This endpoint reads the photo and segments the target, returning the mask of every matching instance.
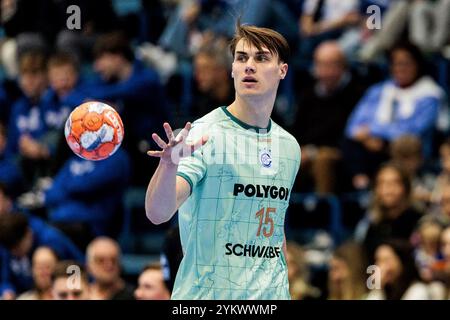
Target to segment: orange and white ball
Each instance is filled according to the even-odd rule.
[[[122,143],[124,135],[124,127],[121,119],[117,111],[110,106],[104,103],[95,101],[91,101],[82,104],[74,109],[69,116],[65,125],[65,136],[68,144],[75,154],[87,160],[103,160],[115,153]]]

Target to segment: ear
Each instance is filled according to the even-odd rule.
[[[288,64],[286,63],[282,63],[280,66],[280,79],[283,80],[286,76],[288,69]]]

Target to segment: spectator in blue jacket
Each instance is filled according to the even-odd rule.
[[[14,157],[19,159],[25,177],[30,184],[34,179],[45,171],[45,165],[50,156],[50,152],[51,138],[46,136],[48,130],[42,110],[42,97],[47,87],[46,64],[46,57],[42,52],[36,51],[30,51],[21,55],[19,62],[19,82],[24,96],[16,101],[13,105],[8,128],[8,139],[5,153],[6,157]]]
[[[113,156],[101,161],[88,161],[75,156],[69,159],[55,177],[50,187],[44,192],[42,197],[43,203],[48,209],[49,220],[55,224],[69,235],[76,237],[80,226],[86,237],[80,246],[84,247],[94,236],[105,235],[115,236],[119,228],[122,211],[122,196],[128,184],[130,168],[130,159],[124,150],[119,149]]]
[[[83,262],[84,258],[83,253],[62,233],[39,218],[30,216],[20,213],[13,213],[0,215],[0,259],[1,263],[0,280],[0,295],[4,295],[8,291],[16,294],[31,289],[33,282],[31,274],[31,257],[35,249],[40,246],[47,246],[53,249],[60,258],[65,259],[73,259]]]
[[[370,176],[382,161],[386,160],[388,147],[391,142],[403,135],[413,135],[419,137],[423,143],[423,150],[425,157],[431,155],[433,134],[438,130],[444,131],[448,129],[448,109],[445,104],[445,95],[443,90],[436,84],[432,78],[425,75],[423,58],[418,48],[410,44],[400,44],[393,48],[389,55],[391,71],[391,78],[368,89],[366,93],[350,116],[345,132],[346,137],[345,148],[346,163],[353,178],[353,186],[358,187],[366,187]]]
[[[23,180],[22,179],[22,175],[20,169],[18,165],[14,159],[6,157],[5,151],[7,140],[6,127],[0,122],[0,184],[2,184],[1,191],[5,191],[7,190],[13,194],[18,194],[22,191],[21,189]]]
[[[86,88],[86,92],[91,98],[113,104],[121,115],[125,128],[125,138],[123,145],[133,160],[134,175],[133,182],[139,182],[146,184],[147,175],[142,172],[151,172],[148,167],[149,161],[146,151],[151,143],[151,135],[162,121],[167,121],[171,112],[167,109],[165,94],[157,73],[153,70],[144,66],[141,61],[135,60],[133,52],[126,38],[120,33],[112,33],[100,37],[94,48],[94,68],[101,78]]]

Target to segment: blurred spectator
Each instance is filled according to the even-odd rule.
[[[424,210],[427,208],[431,201],[431,197],[434,186],[436,182],[436,176],[432,173],[427,171],[427,168],[424,167],[424,161],[422,144],[420,140],[417,136],[409,135],[404,135],[394,140],[390,146],[390,150],[391,160],[403,168],[410,178],[412,186],[412,199],[418,207]]]
[[[441,234],[441,251],[443,258],[443,262],[440,269],[441,269],[441,279],[446,286],[448,298],[446,299],[450,299],[450,226],[447,226],[443,231]]]
[[[80,262],[84,260],[83,254],[77,249],[75,245],[58,230],[45,223],[43,220],[35,217],[29,217],[20,213],[11,213],[0,216],[0,248],[1,256],[0,291],[4,294],[6,290],[17,294],[25,291],[31,289],[33,283],[31,275],[31,269],[30,265],[31,257],[36,248],[42,246],[47,246],[53,249],[58,256],[64,259],[74,259]]]
[[[51,149],[54,145],[55,141],[54,137],[49,130],[45,112],[42,103],[42,98],[47,87],[46,64],[46,57],[42,52],[32,51],[22,55],[19,62],[19,69],[20,75],[19,80],[24,96],[15,102],[12,110],[8,130],[8,139],[5,153],[6,157],[19,157],[20,165],[27,183],[31,186],[37,177],[45,175],[48,168],[48,160],[51,154]]]
[[[8,214],[12,212],[13,210],[13,202],[8,192],[7,188],[4,184],[0,183],[0,216]]]
[[[380,275],[381,289],[372,289],[367,296],[367,300],[428,300],[431,298],[427,286],[419,280],[419,276],[414,262],[412,249],[407,242],[397,241],[388,241],[376,247],[375,256],[375,263],[380,269]]]
[[[409,33],[410,41],[422,49],[420,50],[434,52],[442,50],[443,47],[450,42],[450,0],[419,0],[417,1],[411,1],[411,8],[409,20]]]
[[[439,149],[441,170],[436,180],[432,193],[431,201],[435,204],[439,205],[443,196],[444,190],[446,186],[450,185],[450,139],[446,139],[441,145]]]
[[[419,136],[423,143],[424,154],[427,159],[431,153],[433,135],[436,129],[445,130],[441,126],[448,126],[448,114],[446,115],[445,124],[440,122],[440,115],[444,110],[445,93],[430,77],[426,76],[423,57],[417,47],[409,44],[400,44],[393,48],[389,55],[392,79],[387,80],[370,88],[352,113],[347,124],[344,151],[348,171],[353,178],[353,184],[355,188],[366,188],[369,182],[369,178],[380,163],[387,159],[387,148],[390,142],[403,135],[408,134]]]
[[[377,246],[382,242],[390,238],[402,239],[407,241],[414,230],[421,215],[411,204],[411,183],[407,174],[402,168],[392,163],[388,163],[381,166],[376,176],[375,181],[373,199],[373,203],[370,209],[358,225],[356,231],[356,238],[364,243],[369,257],[372,257]]]
[[[435,277],[435,268],[440,265],[441,258],[440,251],[440,239],[443,228],[442,222],[439,221],[436,217],[430,216],[424,216],[419,222],[417,229],[417,236],[415,248],[415,260],[421,279],[426,282],[434,281]]]
[[[158,164],[154,160],[150,160],[145,152],[150,148],[152,132],[161,127],[161,123],[168,121],[172,111],[168,110],[164,91],[157,74],[154,70],[144,67],[141,61],[135,60],[133,51],[127,39],[121,33],[110,33],[99,38],[94,48],[95,61],[94,68],[101,78],[86,87],[85,93],[91,98],[111,103],[115,106],[122,118],[126,130],[123,146],[129,153],[133,162],[132,184],[147,184],[150,177],[144,172],[151,172],[149,164]]]
[[[435,214],[444,222],[450,225],[450,183],[449,183],[442,185],[439,194],[439,196],[434,203],[435,205],[434,209],[431,213]]]
[[[361,246],[356,243],[351,242],[347,242],[338,247],[334,252],[329,265],[328,280],[328,299],[335,300],[357,300],[364,299],[368,292],[366,281],[367,276],[366,269],[368,267],[367,258]]]
[[[17,300],[53,300],[52,289],[52,275],[55,269],[58,259],[55,252],[51,248],[42,246],[37,248],[34,252],[32,259],[32,273],[34,285],[33,289],[24,293],[17,297]]]
[[[160,264],[151,264],[144,267],[138,279],[138,286],[134,292],[134,297],[138,300],[170,300],[170,293],[168,289],[165,284],[163,277],[163,272]]]
[[[309,282],[310,281],[309,277],[310,277],[307,263],[305,258],[305,254],[303,250],[297,243],[293,242],[287,242],[287,253],[286,260],[288,267],[288,277],[290,294],[292,299],[295,300],[316,299],[320,297],[320,290],[312,286]]]
[[[91,50],[99,36],[105,33],[125,27],[121,25],[113,6],[113,0],[99,0],[95,1],[83,0],[59,0],[53,2],[54,17],[53,24],[54,32],[57,33],[55,41],[55,46],[57,50],[69,53],[74,55],[80,63],[86,60],[89,61],[92,57],[92,52]],[[80,29],[69,30],[66,25],[68,16],[67,8],[72,5],[76,5],[80,8],[81,16],[81,22]]]
[[[31,50],[46,50],[48,46],[48,40],[52,37],[48,28],[54,18],[49,10],[52,0],[37,0],[33,1],[21,0],[2,0],[0,3],[0,21],[6,38],[2,41],[1,48],[1,60],[6,72],[7,77],[12,78],[16,78],[19,71],[17,59],[25,52]]]
[[[301,51],[304,58],[308,59],[319,43],[325,40],[337,39],[342,36],[353,27],[357,26],[361,20],[361,16],[359,12],[359,5],[358,0],[338,1],[340,0],[306,0],[303,5],[303,13],[299,20],[300,32],[303,37],[301,47]]]
[[[105,235],[115,236],[119,231],[123,212],[122,200],[124,191],[128,185],[130,169],[130,160],[125,151],[118,149],[116,153],[108,158],[101,161],[90,161],[82,159],[74,155],[68,160],[54,178],[46,190],[38,191],[33,198],[36,202],[28,205],[37,207],[43,204],[48,210],[48,219],[72,238],[81,248],[85,248],[87,242],[91,240],[92,236]],[[26,197],[22,197],[25,203]]]
[[[339,147],[348,117],[363,94],[365,88],[351,72],[348,67],[344,54],[336,42],[328,41],[320,44],[317,48],[314,55],[314,71],[315,83],[301,94],[298,111],[292,132],[301,143],[302,151],[302,166],[304,174],[307,172],[313,176],[316,192],[323,193],[330,193],[336,191],[338,164],[342,157]]]
[[[90,287],[90,297],[94,300],[130,300],[134,298],[133,292],[133,288],[126,283],[120,276],[120,269],[121,253],[118,243],[113,239],[105,237],[98,237],[91,242],[88,246],[86,252],[87,265],[88,271],[93,280]]]
[[[197,92],[194,92],[194,96],[191,115],[192,119],[196,119],[208,113],[215,108],[219,106],[229,105],[234,100],[234,91],[230,76],[232,59],[226,46],[219,41],[212,41],[203,45],[194,57],[194,75]]]
[[[0,182],[3,186],[2,191],[8,190],[11,194],[17,194],[21,192],[23,181],[22,173],[18,165],[15,160],[11,157],[7,157],[5,150],[7,142],[7,132],[5,126],[0,122]]]
[[[90,292],[88,276],[83,266],[74,261],[66,260],[58,263],[55,268],[54,272],[52,274],[52,295],[54,300],[90,300]]]

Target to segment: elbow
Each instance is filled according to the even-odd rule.
[[[168,220],[163,217],[152,210],[147,209],[146,211],[146,215],[149,220],[155,225],[159,225],[168,221]]]

